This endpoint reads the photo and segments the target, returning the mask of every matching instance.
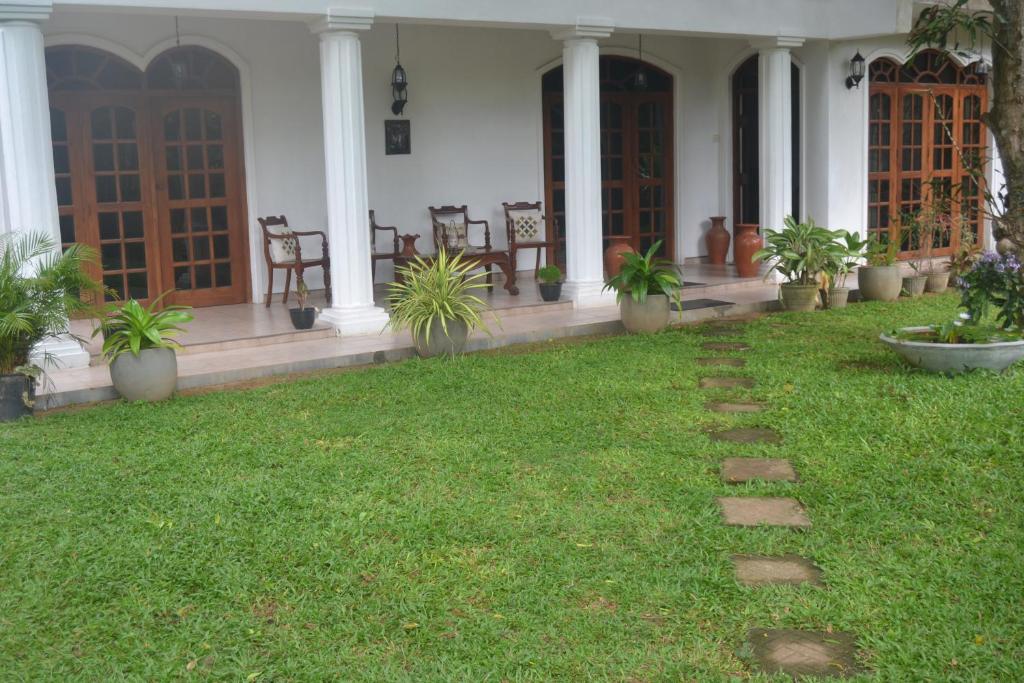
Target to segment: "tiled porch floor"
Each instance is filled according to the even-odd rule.
[[[412,340],[406,331],[338,338],[330,327],[319,326],[307,331],[293,330],[287,308],[277,297],[271,306],[244,304],[194,310],[195,319],[180,338],[185,348],[179,354],[179,389],[186,389],[258,379],[270,376],[397,360],[413,356]],[[498,286],[484,297],[493,311],[489,321],[492,337],[478,332],[469,342],[470,351],[568,336],[615,333],[621,330],[617,306],[575,310],[569,301],[550,303],[541,301],[531,273],[520,273],[520,295],[514,298]],[[731,275],[732,267],[715,267],[704,264],[684,265],[685,280],[696,284],[684,288],[683,302],[707,299],[727,302],[731,305],[685,311],[683,322],[771,309],[778,295],[776,287],[759,279],[743,280]],[[42,392],[43,409],[115,398],[107,367],[99,356],[99,339],[89,342],[94,364],[87,368],[51,371],[51,382]],[[76,321],[73,331],[87,339],[91,331],[91,321]],[[313,305],[324,306],[323,292],[313,293]],[[378,304],[383,302],[386,285],[376,286]]]

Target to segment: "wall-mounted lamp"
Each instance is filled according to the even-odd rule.
[[[863,79],[865,74],[865,60],[862,55],[858,51],[850,61],[850,73],[845,82],[847,89],[859,88],[860,83]]]
[[[991,65],[983,58],[979,58],[973,65],[973,70],[976,75],[982,76],[986,76],[990,73]]]
[[[396,23],[396,65],[393,70],[391,80],[393,102],[391,109],[394,115],[398,116],[402,115],[405,106],[408,100],[407,86],[408,86],[407,74],[400,62],[400,53],[399,28]]]
[[[639,62],[637,71],[634,76],[634,88],[638,91],[645,91],[648,87],[647,73],[643,63],[643,37],[642,34],[638,36],[638,60]]]

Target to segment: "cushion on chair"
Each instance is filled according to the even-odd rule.
[[[436,220],[443,227],[443,234],[447,236],[448,244],[444,245],[447,248],[465,249],[469,246],[467,228],[465,223],[461,221],[461,214],[448,216],[439,216]],[[439,229],[439,237],[442,234]]]
[[[276,264],[294,263],[295,259],[296,243],[296,237],[289,237],[284,239],[271,239],[269,247],[270,255],[272,262]],[[266,229],[269,234],[274,235],[292,235],[292,230],[285,226],[268,226]]]
[[[521,243],[527,243],[543,241],[544,233],[544,223],[542,214],[539,210],[508,211],[511,220],[516,242]]]

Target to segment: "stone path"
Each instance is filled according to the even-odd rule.
[[[781,629],[754,628],[747,632],[747,647],[754,665],[762,672],[786,674],[795,678],[803,676],[848,677],[858,673],[856,658],[856,640],[854,634]],[[769,526],[798,530],[811,528],[811,519],[799,501],[791,497],[725,496],[717,499],[725,525],[741,527]],[[773,556],[737,554],[731,557],[737,582],[751,588],[772,585],[788,585],[798,587],[824,586],[822,572],[811,560],[792,554]],[[775,458],[730,457],[722,460],[721,477],[726,484],[739,485],[753,482],[798,483],[797,471],[787,459]],[[762,427],[738,427],[709,433],[711,440],[739,444],[780,444],[783,437],[773,430]],[[736,399],[711,401],[704,405],[707,410],[722,414],[749,414],[764,411],[764,404]],[[748,389],[756,385],[752,377],[708,376],[698,380],[701,389]],[[744,329],[734,324],[717,322],[706,326],[700,333],[708,337],[740,337]],[[710,351],[748,351],[752,346],[740,341],[709,341],[702,344],[703,348]],[[728,357],[706,357],[698,359],[698,365],[709,367],[745,367],[745,359]]]

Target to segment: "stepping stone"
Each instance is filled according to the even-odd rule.
[[[746,364],[746,360],[742,358],[719,357],[721,358],[704,357],[706,358],[697,358],[697,364],[703,366],[718,366],[741,367]]]
[[[744,351],[752,349],[750,345],[742,342],[705,342],[702,346],[703,349],[711,351]]]
[[[834,633],[792,630],[755,628],[748,631],[747,640],[758,668],[765,673],[783,673],[796,678],[803,676],[818,676],[848,678],[858,673],[855,655],[855,638],[851,633],[841,632]]]
[[[740,336],[744,335],[746,331],[740,328],[728,326],[713,326],[700,330],[700,334],[707,336],[721,337]]]
[[[726,483],[733,484],[759,480],[764,481],[773,481],[796,482],[797,478],[796,472],[789,461],[784,459],[772,459],[733,457],[724,460],[721,468],[722,478]]]
[[[736,428],[718,432],[713,432],[709,434],[711,439],[717,441],[723,441],[748,444],[753,443],[763,443],[776,444],[781,443],[782,439],[778,433],[770,429],[755,427],[751,428]]]
[[[755,382],[752,378],[742,377],[706,377],[699,380],[699,387],[704,389],[715,388],[750,388],[754,386]]]
[[[712,412],[725,413],[752,413],[762,411],[764,406],[760,403],[744,402],[710,402],[704,405],[706,409]]]
[[[733,526],[754,527],[763,525],[789,527],[805,529],[811,527],[811,523],[802,505],[793,498],[761,497],[722,497],[717,499],[726,525]]]
[[[794,585],[809,584],[817,586],[822,585],[821,570],[808,559],[790,554],[781,556],[737,555],[732,556],[737,581],[746,586],[779,585],[777,584]]]

